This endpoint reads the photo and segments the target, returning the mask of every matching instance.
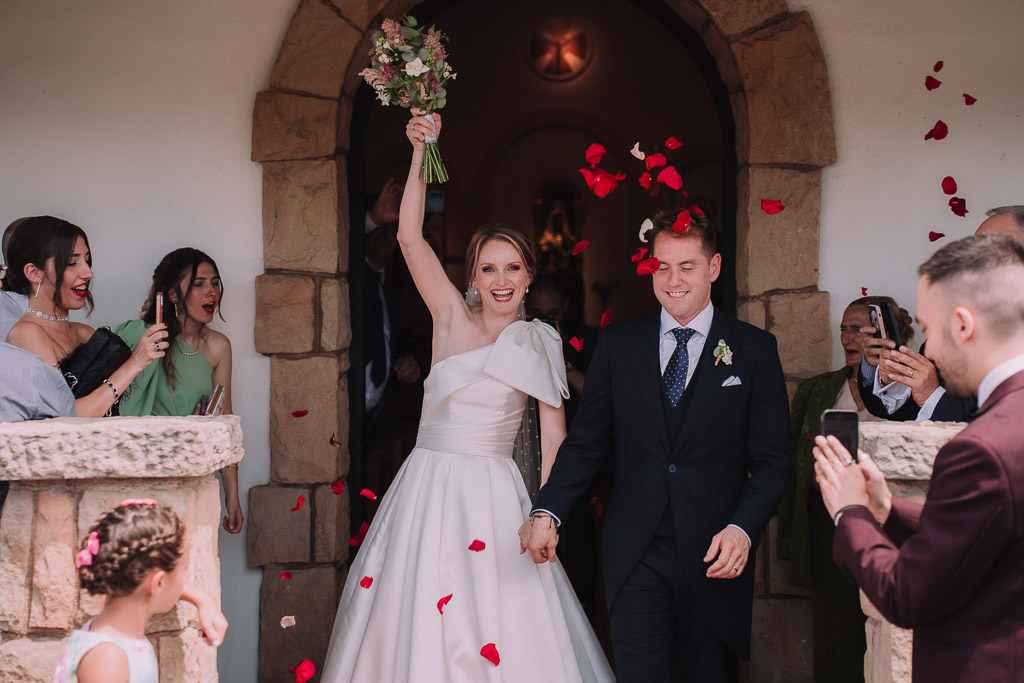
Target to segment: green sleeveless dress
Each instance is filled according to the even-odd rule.
[[[161,358],[156,360],[137,376],[120,400],[120,416],[179,416],[192,415],[201,398],[211,394],[213,387],[212,378],[213,366],[202,354],[184,355],[194,353],[195,349],[178,337],[174,341],[169,352],[174,354],[175,388],[171,389]],[[148,327],[143,320],[130,320],[118,326],[115,331],[132,349]]]

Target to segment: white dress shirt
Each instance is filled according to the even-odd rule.
[[[710,331],[714,310],[713,306],[709,302],[685,327],[695,331],[687,343],[687,351],[689,360],[686,381],[687,387],[692,377],[704,347]],[[661,372],[663,375],[677,346],[677,340],[671,330],[684,327],[664,309],[661,309],[659,347]]]

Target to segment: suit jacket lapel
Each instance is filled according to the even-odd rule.
[[[637,323],[632,329],[629,342],[633,376],[636,382],[643,410],[651,424],[664,452],[669,453],[669,442],[667,430],[663,416],[660,357],[660,309]]]
[[[725,339],[727,345],[731,345],[731,336],[727,320],[721,312],[715,309],[713,314],[712,323],[692,381],[693,385],[682,428],[679,432],[677,441],[672,445],[671,458],[688,439],[696,426],[700,423],[717,394],[722,388],[722,383],[731,373],[732,367],[722,363],[715,365],[714,351],[720,339]]]

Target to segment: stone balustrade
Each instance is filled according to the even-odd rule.
[[[11,488],[0,519],[0,681],[49,682],[70,632],[99,613],[104,600],[79,588],[74,560],[80,542],[99,515],[130,497],[152,497],[174,508],[189,530],[192,557],[185,579],[220,601],[220,572],[218,552],[220,493],[215,471],[243,458],[241,425],[238,416],[215,417],[71,418],[0,424],[0,480],[10,481]],[[216,650],[203,643],[195,608],[181,601],[172,611],[151,620],[146,631],[157,652],[162,680],[217,682]]]
[[[873,422],[860,424],[860,447],[871,456],[884,474],[893,493],[914,501],[923,502],[927,493],[935,457],[939,449],[965,427],[967,423],[941,423]],[[912,631],[894,626],[883,617],[862,592],[861,605],[868,618],[866,626],[867,648],[865,659],[865,680],[874,683],[910,683],[912,670]]]

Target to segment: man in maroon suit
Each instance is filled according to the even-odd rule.
[[[950,391],[958,395],[977,394],[980,408],[975,419],[937,453],[927,500],[922,506],[891,495],[879,470],[863,452],[859,466],[851,467],[852,458],[834,437],[816,437],[815,468],[826,506],[835,519],[834,559],[848,571],[878,610],[895,625],[914,629],[913,681],[981,683],[1024,680],[1024,383],[1024,245],[1004,236],[971,236],[947,245],[920,266],[916,316],[929,337],[926,354],[939,367]]]

